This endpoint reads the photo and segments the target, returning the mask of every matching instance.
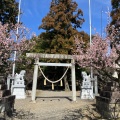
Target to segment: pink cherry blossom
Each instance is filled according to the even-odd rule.
[[[17,53],[17,59],[19,59],[19,55],[26,50],[29,51],[35,44],[35,42],[30,40],[29,39],[30,34],[28,29],[23,26],[24,25],[18,24],[12,26],[12,30],[8,30],[8,24],[2,25],[0,22],[0,65],[3,67],[5,65],[5,61],[7,64],[9,60],[10,61],[12,59],[11,56],[13,57],[13,51],[15,51],[16,49]],[[18,35],[16,31],[18,30]],[[6,67],[10,67],[9,65]],[[2,69],[6,69],[8,68],[4,68]]]
[[[101,69],[105,67],[107,68],[108,67],[114,67],[115,60],[117,59],[118,55],[116,51],[115,47],[110,48],[110,40],[112,40],[108,37],[107,37],[103,39],[97,34],[96,34],[92,40],[92,44],[90,46],[88,42],[87,48],[84,48],[84,47],[86,43],[85,43],[82,41],[77,38],[79,37],[75,37],[75,40],[76,48],[74,56],[76,60],[77,64],[78,64],[82,67],[93,67],[97,69]]]

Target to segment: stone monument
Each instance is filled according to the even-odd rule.
[[[93,87],[91,83],[90,75],[89,74],[88,76],[86,72],[82,72],[83,80],[81,88],[81,93],[80,98],[83,99],[94,99],[93,91]]]
[[[17,72],[15,75],[14,81],[12,81],[11,90],[12,95],[16,95],[16,99],[25,99],[26,98],[25,91],[25,85],[24,78],[25,70],[22,70],[19,75]]]

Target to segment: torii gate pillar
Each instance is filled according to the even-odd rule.
[[[72,66],[71,67],[71,73],[72,87],[72,100],[75,101],[76,101],[76,83],[75,70],[75,60],[73,58],[71,61]]]
[[[34,69],[33,80],[32,93],[32,101],[35,102],[36,94],[37,81],[38,71],[38,64],[37,64],[39,61],[38,57],[35,61]]]

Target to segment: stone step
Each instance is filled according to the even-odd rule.
[[[111,98],[104,97],[100,96],[96,96],[96,102],[99,101],[107,103],[111,104],[109,103],[116,103],[118,100],[120,103],[120,97],[118,96],[117,98],[117,95],[115,99]]]
[[[112,82],[108,82],[107,81],[106,86],[113,86],[115,84]]]
[[[105,86],[103,89],[103,91],[108,91],[115,92],[113,91],[118,91],[120,90],[116,90],[118,89],[112,86]]]
[[[96,96],[96,102],[99,101],[105,102],[108,103],[110,102],[110,98],[108,98],[100,96]]]
[[[100,91],[100,96],[103,97],[105,97],[114,99],[117,98],[115,97],[120,98],[120,91],[111,92],[109,91],[102,91],[101,93]]]
[[[101,113],[104,118],[109,119],[113,119],[114,120],[116,117],[116,120],[120,120],[120,112],[112,112],[102,111],[102,113]]]
[[[5,84],[0,84],[0,90],[4,90],[7,89],[7,85]]]
[[[115,103],[107,103],[102,101],[98,101],[97,99],[96,103],[96,107],[98,111],[103,117],[109,119],[107,118],[111,118],[111,119],[115,117],[120,118],[120,101],[119,101]]]
[[[4,76],[0,76],[0,84],[5,84],[5,80]]]
[[[111,112],[115,112],[113,111],[117,112],[120,112],[120,103],[111,103],[111,104],[99,101],[97,101],[96,104],[96,108],[99,110],[103,110]]]
[[[118,83],[116,82],[108,82],[107,81],[106,86],[118,86]]]
[[[0,98],[3,97],[11,95],[11,91],[9,90],[0,90]]]

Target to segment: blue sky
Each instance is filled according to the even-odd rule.
[[[36,35],[38,35],[44,30],[38,30],[38,28],[42,21],[42,18],[46,16],[49,11],[50,4],[52,0],[21,0],[21,7],[22,15],[20,17],[20,21],[23,22],[24,25],[31,30],[31,31],[36,33]],[[108,8],[111,9],[111,6],[110,1],[112,0],[91,0],[91,16],[92,30],[92,34],[94,34],[95,33],[94,28],[97,30],[95,31],[101,34],[101,27],[102,29],[102,34],[104,33],[104,29],[107,23],[107,16],[106,12],[108,11]],[[82,29],[79,29],[79,31],[81,31],[83,30],[89,34],[89,0],[73,0],[77,2],[78,6],[78,8],[82,9],[84,16],[83,16],[85,20],[84,24],[82,25]],[[18,1],[20,0],[16,0]]]

